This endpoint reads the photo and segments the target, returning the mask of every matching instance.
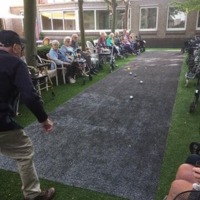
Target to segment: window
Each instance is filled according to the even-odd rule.
[[[168,12],[168,17],[167,30],[185,30],[186,28],[186,20],[187,16],[186,13],[183,12],[174,7],[169,7]]]
[[[63,13],[64,17],[64,30],[75,30],[76,28],[75,24],[76,24],[75,12],[71,11],[64,11],[64,15]]]
[[[126,19],[125,14],[126,14],[124,10],[116,10],[116,29],[123,29],[124,26],[125,28],[125,24],[124,24]]]
[[[61,12],[52,12],[52,22],[53,28],[52,26],[53,30],[63,30],[63,13]]]
[[[95,28],[95,24],[94,11],[83,11],[84,22],[84,26],[85,30],[94,30]]]
[[[76,24],[75,12],[73,11],[54,11],[52,12],[42,12],[40,13],[41,17],[42,28],[43,32],[45,30],[75,30]]]
[[[97,10],[96,13],[96,29],[99,30],[110,29],[110,22],[112,18],[112,17],[113,16],[109,15],[109,11],[107,10]]]
[[[145,31],[152,31],[157,30],[157,22],[158,12],[158,8],[156,7],[149,7],[147,8],[141,8],[140,11],[140,30]]]
[[[111,12],[112,11],[104,10],[96,10],[96,30],[105,30],[109,29],[110,30],[112,26],[112,20],[113,16]],[[116,20],[115,18],[116,25],[116,29],[123,29],[125,18],[125,14],[124,10],[116,10]]]
[[[200,31],[200,12],[199,10],[197,17],[197,29],[199,29]]]
[[[78,12],[77,10],[73,11],[65,11],[61,10],[57,11],[51,11],[42,11],[40,12],[41,22],[42,31],[75,31],[79,30],[78,24],[79,24]],[[83,11],[84,23],[84,27],[86,31],[96,31],[103,30],[107,31],[111,29],[112,23],[112,13],[108,10],[85,10]],[[121,30],[123,29],[125,20],[125,14],[124,10],[116,10],[116,29]]]
[[[51,21],[51,13],[46,12],[42,12],[41,15],[41,21],[43,29],[42,27],[42,29],[45,30],[52,30]]]

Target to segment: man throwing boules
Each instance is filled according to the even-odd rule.
[[[52,199],[55,192],[55,188],[51,188],[45,191],[41,191],[39,179],[36,172],[33,160],[33,149],[32,142],[26,134],[21,126],[15,122],[16,111],[19,98],[19,94],[21,100],[35,116],[46,132],[48,133],[53,129],[53,124],[44,110],[40,96],[37,93],[33,85],[29,74],[27,65],[20,59],[23,41],[16,32],[9,30],[2,30],[0,33],[0,153],[8,157],[17,161],[19,173],[22,181],[22,189],[24,197],[24,200],[48,200]]]

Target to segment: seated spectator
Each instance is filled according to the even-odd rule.
[[[118,31],[116,31],[114,37],[114,42],[117,47],[119,47],[120,56],[121,55],[126,55],[127,51],[124,47],[123,43],[121,41],[121,37]]]
[[[68,57],[70,59],[74,61],[75,61],[75,56],[77,56],[77,55],[76,51],[75,53],[72,47],[71,46],[71,37],[67,36],[64,38],[64,42],[63,40],[64,44],[63,44],[60,49],[63,54],[64,55]],[[86,74],[86,62],[84,60],[80,60],[79,58],[80,62],[75,62],[74,65],[75,63],[78,65],[76,65],[79,70],[80,74],[84,76],[88,77],[88,74]]]
[[[138,41],[137,40],[137,36],[133,33],[132,32],[129,36],[129,40],[131,44],[131,45],[134,49],[138,49],[139,45]]]
[[[80,57],[84,58],[86,61],[87,66],[90,71],[91,74],[97,74],[97,71],[92,64],[90,55],[88,54],[90,53],[84,52],[82,51],[78,43],[78,36],[77,34],[73,34],[72,36],[71,47],[73,48],[74,52],[76,52],[80,54]]]
[[[72,47],[71,46],[71,37],[67,36],[66,36],[63,41],[63,44],[60,49],[61,52],[70,59],[73,60],[74,58],[75,53]]]
[[[50,39],[47,37],[46,36],[43,40],[43,45],[49,45],[50,43]]]
[[[127,30],[125,29],[124,29],[121,40],[122,43],[127,52],[131,54],[136,53],[131,45],[130,41],[129,40],[129,35]]]
[[[97,43],[97,46],[100,50],[102,48],[106,48],[107,46],[106,42],[107,34],[104,32],[100,32],[100,36]]]
[[[76,82],[74,78],[75,76],[75,72],[76,70],[74,66],[72,65],[71,64],[71,60],[67,58],[67,57],[63,55],[59,48],[59,41],[55,40],[53,40],[52,43],[52,47],[49,52],[49,55],[51,59],[55,61],[58,67],[58,69],[60,65],[65,64],[63,65],[67,68],[67,72],[66,76],[68,79],[70,83],[74,83]]]
[[[124,29],[121,37],[121,41],[125,40],[129,40],[129,34],[127,29]]]
[[[114,41],[115,45],[117,45],[119,48],[121,44],[121,40],[120,36],[119,31],[115,31],[114,37]]]
[[[119,57],[121,57],[119,50],[119,47],[116,46],[114,42],[114,33],[110,33],[106,40],[106,43],[108,47],[113,48],[112,51],[113,49],[113,54]]]
[[[187,159],[185,163],[179,166],[175,179],[172,183],[168,194],[164,199],[165,200],[174,200],[175,197],[182,192],[190,190],[200,190],[200,187],[198,188],[195,187],[197,183],[200,183],[200,169],[199,167],[195,167],[195,163],[200,160],[200,156],[196,154],[191,154]]]
[[[110,49],[108,48],[106,40],[107,40],[107,34],[104,32],[100,32],[100,36],[98,40],[97,45],[98,53],[104,52],[109,53],[110,53]]]

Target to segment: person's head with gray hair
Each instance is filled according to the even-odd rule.
[[[78,38],[78,34],[74,33],[73,35],[72,33],[72,40],[76,40],[77,42]]]
[[[110,38],[113,38],[114,37],[114,33],[111,32],[109,35]]]
[[[50,43],[52,44],[52,48],[55,50],[57,50],[58,49],[60,44],[58,40],[54,40]]]
[[[101,33],[100,31],[100,37],[102,38],[106,38],[107,36],[106,32],[102,31]]]
[[[72,39],[71,38],[70,36],[66,36],[63,41],[64,46],[65,46],[69,47],[71,44]]]
[[[69,41],[71,41],[71,37],[70,36],[66,36],[63,41],[64,44]]]
[[[119,36],[119,31],[115,31],[115,36]]]
[[[59,47],[60,44],[58,40],[54,40],[51,42],[53,47],[53,45],[58,45]]]

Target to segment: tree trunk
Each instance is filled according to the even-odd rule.
[[[79,23],[80,29],[81,39],[81,43],[82,49],[84,52],[86,48],[85,35],[84,24],[83,9],[83,0],[78,0],[79,12]]]
[[[4,26],[3,19],[0,19],[0,30],[3,30],[4,28]]]
[[[36,60],[34,55],[38,54],[37,53],[36,46],[35,32],[36,14],[36,0],[24,0],[24,33],[26,41],[27,41],[26,45],[25,52],[27,63],[28,65],[32,66],[36,66]]]
[[[112,0],[112,23],[111,32],[114,33],[115,33],[116,23],[116,6],[117,8],[116,0]]]

